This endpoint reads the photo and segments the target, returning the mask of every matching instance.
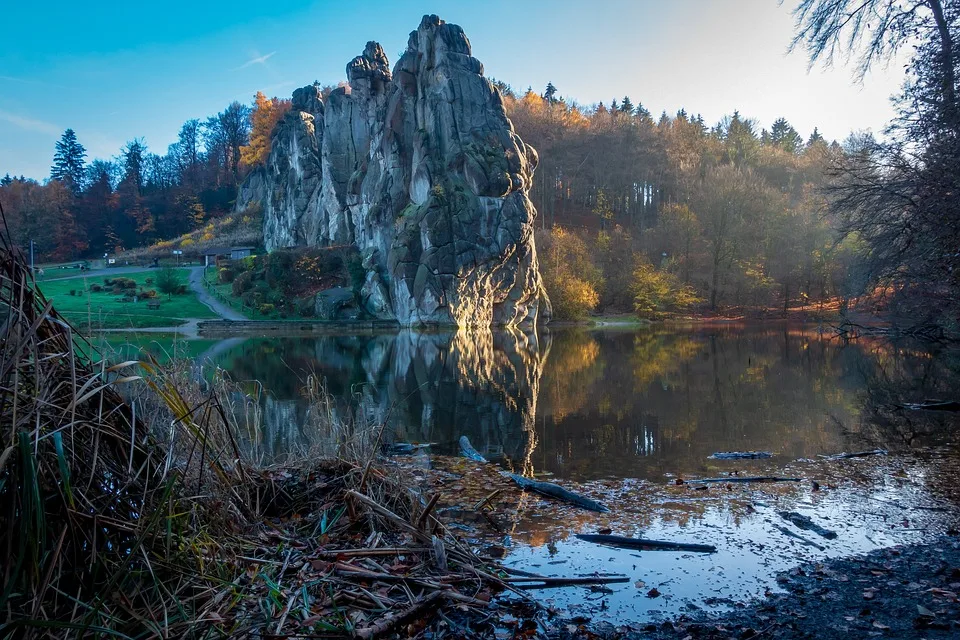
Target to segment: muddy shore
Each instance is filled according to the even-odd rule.
[[[960,538],[954,533],[930,544],[893,547],[856,557],[802,565],[779,575],[777,581],[786,592],[769,595],[759,602],[739,606],[736,610],[720,615],[706,615],[696,610],[672,620],[642,625],[617,627],[608,623],[592,624],[584,620],[552,621],[543,630],[547,637],[570,639],[590,638],[628,640],[644,638],[668,639],[689,638],[808,638],[837,639],[884,637],[895,638],[955,638],[960,636]]]

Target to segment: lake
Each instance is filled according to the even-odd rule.
[[[234,338],[205,345],[199,361],[222,368],[263,400],[265,425],[259,444],[267,456],[277,457],[311,439],[301,427],[306,404],[301,392],[308,375],[322,378],[344,413],[362,413],[367,420],[387,423],[388,441],[433,443],[433,452],[456,454],[458,437],[465,434],[481,453],[560,478],[583,480],[606,478],[663,479],[663,474],[705,471],[709,455],[716,451],[766,450],[789,460],[872,446],[897,446],[900,432],[883,433],[863,416],[876,394],[897,383],[917,400],[951,391],[951,363],[917,347],[874,340],[844,342],[813,327],[771,326],[755,328],[715,327],[589,330],[572,327],[534,333],[403,332],[383,335],[302,337]]]
[[[958,490],[950,480],[958,474],[954,413],[907,410],[902,405],[931,398],[956,399],[958,360],[955,352],[867,337],[847,342],[814,326],[764,325],[586,329],[558,328],[536,332],[402,332],[382,335],[246,338],[201,343],[188,350],[204,368],[221,367],[262,407],[262,428],[245,442],[269,463],[317,442],[307,419],[308,403],[301,392],[308,379],[324,380],[335,411],[348,420],[385,425],[386,443],[431,443],[430,453],[413,457],[412,465],[439,466],[465,482],[478,472],[468,465],[449,469],[462,435],[497,465],[568,485],[614,507],[601,517],[534,498],[494,513],[501,534],[472,541],[499,550],[508,566],[565,577],[608,571],[628,574],[632,581],[597,592],[563,588],[542,594],[548,603],[571,614],[618,621],[644,621],[688,611],[722,609],[778,588],[776,573],[806,561],[854,554],[896,544],[918,542],[957,525]],[[650,538],[714,544],[719,552],[710,555],[625,551],[579,541],[572,534],[602,530]],[[838,533],[837,539],[804,542],[784,534],[783,510],[801,512]],[[794,475],[804,482],[773,485],[715,485],[697,492],[682,479],[732,475]],[[764,460],[715,460],[710,454],[724,451],[766,451],[774,455]],[[885,448],[892,455],[830,461],[822,455]]]

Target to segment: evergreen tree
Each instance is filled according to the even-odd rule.
[[[84,171],[85,171],[84,160],[86,156],[86,152],[84,148],[78,141],[74,130],[67,128],[55,146],[56,149],[51,170],[51,179],[64,182],[75,195],[79,194],[83,187]]]
[[[802,146],[802,138],[786,119],[781,117],[774,122],[770,131],[769,138],[770,144],[778,147],[789,153],[795,153],[799,151]]]
[[[548,82],[543,97],[547,102],[552,104],[556,102],[556,95],[557,91],[556,87],[551,83],[553,82]]]
[[[818,143],[825,143],[825,139],[819,132],[817,127],[815,127],[809,138],[807,142],[807,146],[808,148]]]
[[[632,102],[628,96],[624,96],[623,100],[621,104],[621,112],[628,114],[632,114],[634,110],[634,107]]]

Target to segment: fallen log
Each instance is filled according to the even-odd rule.
[[[576,538],[589,542],[624,548],[644,550],[681,551],[704,553],[714,553],[718,549],[713,545],[651,540],[614,535],[596,534],[577,534]]]
[[[460,437],[459,444],[461,454],[465,457],[476,462],[485,463],[489,461],[477,451],[472,445],[466,435]]]
[[[745,452],[717,452],[709,456],[710,459],[726,460],[747,459],[763,459],[772,457],[773,453],[762,451],[749,451]]]
[[[409,455],[425,449],[429,449],[432,443],[413,444],[411,443],[400,442],[398,443],[393,443],[384,446],[385,453],[388,455]]]
[[[757,476],[755,477],[738,477],[716,478],[711,478],[692,480],[687,480],[685,484],[708,483],[722,483],[726,482],[735,483],[762,483],[785,482],[801,482],[802,478],[794,478],[770,476]]]
[[[888,455],[888,451],[883,449],[872,450],[849,453],[843,453],[831,455],[824,455],[818,456],[824,459],[831,460],[847,459],[872,456],[877,455]]]
[[[532,480],[516,474],[503,472],[505,476],[511,479],[522,489],[535,492],[545,496],[564,501],[579,507],[596,512],[608,512],[607,508],[598,502],[572,492],[556,484],[542,481]]]
[[[621,583],[630,582],[630,577],[623,575],[615,575],[611,576],[581,577],[513,577],[503,579],[504,582],[518,586],[519,588],[528,589],[582,585],[595,585]]]
[[[960,402],[954,401],[927,401],[929,402],[915,403],[906,403],[902,405],[897,405],[903,408],[911,410],[920,410],[943,411],[955,412],[960,411]]]
[[[827,539],[836,539],[837,533],[831,530],[826,529],[815,523],[807,516],[794,512],[781,511],[777,513],[783,518],[801,529],[811,531]]]
[[[817,550],[825,551],[825,547],[814,542],[780,525],[774,524],[772,526],[784,534],[800,541],[804,544],[819,549]]]

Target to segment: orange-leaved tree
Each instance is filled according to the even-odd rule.
[[[270,151],[270,145],[271,135],[276,124],[289,110],[291,106],[291,100],[282,100],[275,97],[268,99],[262,92],[258,91],[255,96],[255,102],[254,109],[251,115],[251,131],[249,139],[249,144],[240,148],[241,164],[246,167],[252,167],[265,163]]]

